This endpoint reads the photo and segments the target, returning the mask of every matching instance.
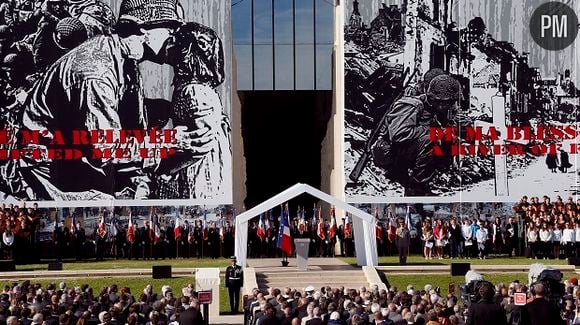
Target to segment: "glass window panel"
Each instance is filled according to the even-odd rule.
[[[272,25],[272,0],[254,0],[254,40],[255,44],[271,44],[273,36],[272,34],[273,30]]]
[[[312,44],[314,40],[313,25],[314,27],[313,4],[313,0],[296,0],[296,43],[301,45],[308,44]]]
[[[293,50],[293,45],[281,45],[275,44],[275,78],[276,82],[275,84],[276,90],[290,90],[294,89],[294,73]]]
[[[316,40],[317,44],[332,44],[333,42],[334,7],[332,4],[334,0],[316,0]]]
[[[316,90],[332,90],[332,49],[333,49],[332,45],[317,45],[316,58],[317,65],[316,66]]]
[[[234,44],[251,44],[251,0],[234,0],[236,4],[232,8],[231,15],[232,13],[232,26],[233,40]]]
[[[274,47],[270,44],[256,44],[254,48],[255,65],[254,70],[254,85],[256,90],[273,90],[273,56],[272,49]]]
[[[293,41],[293,0],[275,0],[275,9],[274,34],[275,44],[286,45],[291,45]]]
[[[238,90],[252,90],[252,60],[251,45],[234,45],[237,68],[237,84]]]
[[[296,90],[310,90],[314,89],[314,49],[312,44],[308,45],[298,44],[296,46]]]

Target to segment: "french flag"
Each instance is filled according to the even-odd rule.
[[[289,213],[287,208],[283,211],[280,222],[280,226],[277,243],[277,247],[287,254],[288,256],[292,255],[292,240],[291,233],[289,225]]]
[[[335,212],[335,211],[334,207],[332,210],[332,214],[331,223],[328,232],[329,239],[333,239],[335,237],[337,228]]]
[[[383,240],[382,239],[382,228],[380,224],[379,223],[379,216],[378,209],[376,209],[375,212],[375,218],[377,223],[376,224],[376,235],[377,239]]]
[[[135,239],[135,234],[132,219],[132,214],[130,210],[129,213],[129,217],[127,234],[127,238],[130,243],[133,243]]]
[[[350,238],[352,235],[352,225],[350,221],[350,217],[347,215],[345,220],[344,233],[344,237],[346,238]]]
[[[318,217],[317,232],[318,236],[321,240],[325,240],[325,235],[324,222],[321,216],[321,209],[322,208],[318,209]]]
[[[263,242],[266,238],[266,234],[264,220],[263,215],[260,215],[259,223],[258,226],[257,231],[257,235]]]
[[[389,219],[390,219],[389,223],[388,236],[389,241],[393,242],[396,238],[396,235],[397,221],[395,217],[391,215]]]
[[[180,217],[177,213],[176,215],[174,233],[174,237],[177,241],[178,240],[181,238],[182,230],[180,222]]]
[[[159,219],[157,215],[155,215],[154,233],[154,242],[156,243],[160,242],[161,238],[161,231],[159,223]]]

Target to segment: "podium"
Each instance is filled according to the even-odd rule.
[[[308,238],[296,238],[294,240],[296,251],[297,267],[299,271],[307,271],[308,253],[309,253],[310,239]]]

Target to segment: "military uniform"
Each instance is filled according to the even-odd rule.
[[[239,304],[240,298],[240,290],[243,285],[243,270],[241,266],[235,264],[229,266],[226,268],[225,283],[228,290],[230,301],[231,313],[238,313]],[[231,259],[235,262],[235,258]]]
[[[434,171],[433,144],[429,135],[429,128],[435,126],[447,126],[449,115],[455,111],[454,104],[459,98],[461,86],[453,77],[446,75],[438,75],[430,82],[428,91],[425,95],[404,97],[396,101],[389,109],[385,116],[383,137],[378,141],[372,153],[378,166],[387,170],[390,178],[400,183],[405,189],[405,196],[424,196],[433,195],[429,188],[429,183],[433,177]]]

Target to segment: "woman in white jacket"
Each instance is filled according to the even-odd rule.
[[[552,240],[552,231],[549,227],[547,223],[542,223],[541,230],[540,228],[539,235],[541,244],[541,248],[543,259],[548,259],[549,256],[551,252]]]
[[[563,231],[561,241],[561,246],[564,251],[566,256],[574,256],[575,250],[575,233],[576,235],[574,224],[571,222],[567,223],[566,222],[566,227]]]
[[[488,232],[485,221],[482,221],[480,225],[480,229],[477,231],[476,236],[478,246],[479,256],[480,260],[485,258],[485,248],[486,242],[488,238]]]
[[[527,242],[530,254],[529,255],[530,259],[532,258],[537,259],[538,251],[538,231],[535,225],[535,224],[532,223],[527,230]]]
[[[473,239],[472,228],[470,222],[468,218],[465,218],[463,224],[461,228],[464,241],[462,242],[464,246],[463,253],[464,251],[464,256],[469,259],[471,258],[471,247],[473,244]]]
[[[559,226],[557,223],[552,229],[552,255],[553,255],[555,259],[560,259],[559,258],[561,254],[561,242],[563,231]]]

